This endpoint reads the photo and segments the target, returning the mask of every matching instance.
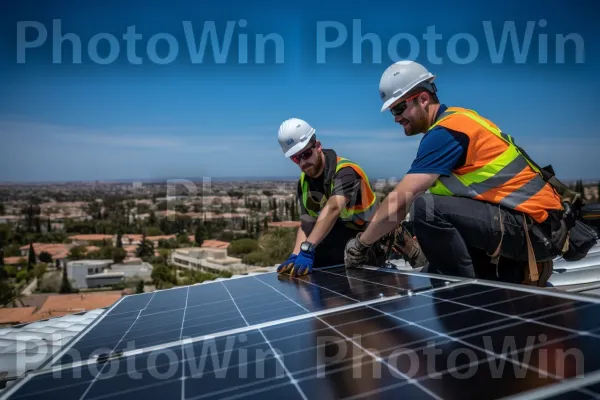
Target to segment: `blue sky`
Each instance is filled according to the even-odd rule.
[[[315,127],[323,144],[360,163],[371,177],[402,177],[411,164],[421,137],[407,138],[389,113],[381,113],[378,85],[382,72],[393,62],[403,58],[417,59],[435,74],[440,98],[445,104],[472,108],[490,119],[515,138],[541,165],[552,163],[561,178],[600,179],[600,138],[595,123],[600,64],[600,38],[595,1],[512,1],[489,3],[466,1],[394,2],[372,1],[311,1],[289,4],[272,1],[241,2],[149,1],[142,3],[59,1],[44,2],[27,0],[16,5],[5,2],[0,7],[0,79],[3,94],[0,98],[0,181],[139,179],[171,179],[187,177],[267,176],[297,176],[298,168],[283,156],[276,139],[280,122],[291,117],[303,118]],[[208,45],[202,62],[190,55],[189,44],[195,41],[196,47],[210,27],[205,21],[214,21],[220,47],[230,20],[231,45],[218,63]],[[263,64],[256,63],[256,34],[275,34],[280,42],[278,53],[274,40],[266,43]],[[557,62],[556,35],[576,34],[579,44],[567,40],[562,62]],[[123,37],[133,25],[139,36],[134,52],[143,62],[137,65]],[[173,61],[155,65],[152,56],[167,57],[167,35],[179,47]],[[73,63],[73,45],[66,40],[60,47],[58,36],[69,34],[81,42],[80,63]],[[502,31],[507,32],[514,26],[521,55],[515,55],[510,37],[501,52]],[[109,56],[107,36],[112,35],[118,43],[114,59],[103,65],[93,60]],[[376,38],[382,51],[373,60],[373,44],[353,42],[361,34]],[[469,62],[458,63],[468,55],[466,35],[470,35],[478,50]],[[240,38],[247,37],[248,63],[239,63]],[[156,53],[146,51],[150,37],[160,34]],[[435,47],[422,36],[433,30],[440,36]],[[345,30],[338,47],[324,48],[324,40],[332,43]],[[463,35],[454,52],[448,49],[454,35]],[[94,51],[92,36],[105,35]],[[396,50],[387,51],[393,37],[398,38]],[[529,37],[530,45],[526,51],[521,48]],[[61,30],[54,29],[53,20],[57,20]]]

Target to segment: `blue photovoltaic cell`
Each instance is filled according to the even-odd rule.
[[[307,277],[298,278],[272,273],[150,293],[125,297],[93,327],[73,344],[69,349],[54,365],[76,362],[114,351],[127,351],[174,342],[181,338],[196,337],[245,327],[247,323],[252,325],[290,318],[379,298],[406,294],[410,291],[418,291],[446,285],[447,280],[411,275],[358,269],[349,271],[342,267],[318,271]]]
[[[116,399],[149,398],[203,399],[234,398],[264,399],[275,396],[287,399],[331,399],[361,397],[382,399],[411,398],[463,399],[468,398],[494,399],[561,385],[577,375],[600,371],[596,348],[600,347],[600,321],[589,322],[587,335],[572,330],[600,310],[600,304],[478,284],[467,284],[356,307],[256,329],[246,324],[247,331],[154,350],[77,370],[66,368],[58,378],[49,373],[32,377],[11,399],[80,399],[111,398]],[[555,398],[592,398],[600,396],[598,382],[594,380]],[[556,358],[558,350],[582,353],[586,356],[580,366],[574,357]],[[541,363],[543,351],[553,362]]]

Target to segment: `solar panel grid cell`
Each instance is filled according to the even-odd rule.
[[[60,392],[77,399],[138,397],[157,398],[257,398],[272,395],[299,398],[415,397],[424,398],[497,398],[523,393],[600,370],[600,359],[596,355],[600,338],[600,323],[595,320],[600,304],[537,293],[469,282],[447,287],[443,279],[427,284],[427,277],[368,270],[345,271],[332,269],[318,273],[306,280],[268,274],[212,284],[205,293],[204,285],[178,289],[184,295],[172,293],[165,297],[171,311],[148,312],[164,307],[158,303],[136,300],[137,317],[120,338],[133,338],[160,323],[174,331],[179,321],[179,338],[185,338],[184,330],[231,318],[244,328],[239,333],[161,348],[107,362],[101,374],[83,373],[79,379],[72,376],[73,369],[64,369],[62,378],[49,379],[48,374],[35,375],[19,389],[18,395],[35,394],[35,399],[54,398]],[[119,334],[131,319],[132,308],[126,303],[119,308],[125,312],[106,315],[107,321],[119,326]],[[597,385],[587,381],[588,387],[571,390],[571,394],[591,398],[599,395]],[[295,321],[280,323],[281,315],[299,317]],[[88,333],[102,339],[100,324]],[[105,379],[99,377],[112,369],[122,372]],[[132,377],[132,363],[141,374],[141,378]],[[397,295],[394,299],[378,298],[381,293]],[[164,318],[145,319],[162,313]],[[272,319],[264,318],[273,308]],[[255,323],[272,321],[257,328]],[[348,309],[340,310],[336,307],[350,305]],[[363,298],[376,301],[364,304]],[[418,292],[409,297],[408,290]]]

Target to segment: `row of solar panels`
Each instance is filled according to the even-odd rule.
[[[373,269],[347,270],[341,267],[315,271],[311,276],[298,279],[274,273],[125,297],[70,345],[44,366],[45,370],[29,375],[15,385],[5,397],[12,399],[151,399],[266,398],[305,399],[371,398],[375,399],[412,398],[456,399],[519,396],[530,398],[600,398],[600,321],[600,301],[544,289]],[[106,348],[106,353],[89,350]]]

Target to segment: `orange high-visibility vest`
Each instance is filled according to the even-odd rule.
[[[431,193],[439,195],[450,195],[467,197],[505,206],[511,209],[525,213],[539,223],[546,220],[549,210],[562,210],[561,198],[551,185],[544,181],[538,168],[525,156],[516,147],[512,138],[490,121],[478,115],[475,111],[457,107],[449,107],[428,130],[440,126],[466,134],[470,138],[464,165],[454,170],[450,176],[441,176],[430,189]]]

